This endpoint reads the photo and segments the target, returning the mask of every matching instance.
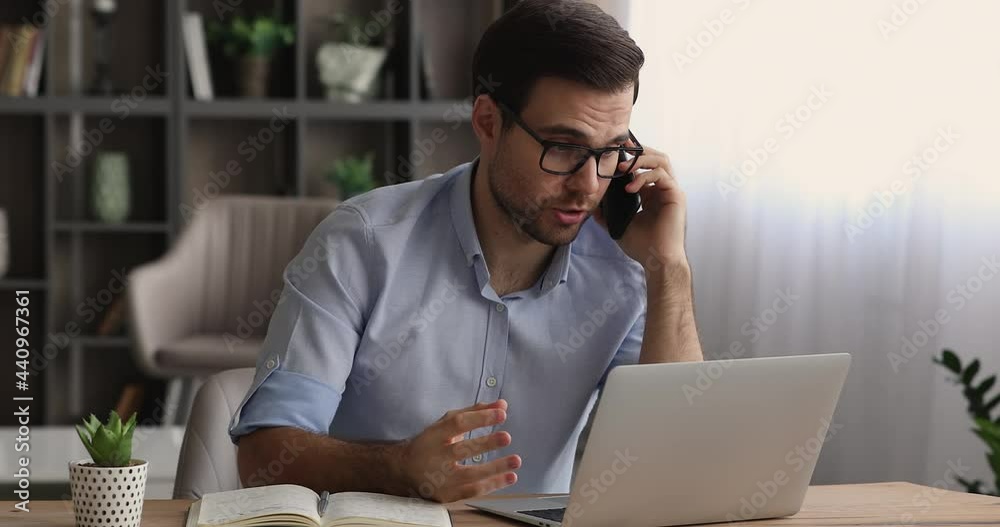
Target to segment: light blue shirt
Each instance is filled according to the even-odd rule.
[[[512,445],[464,463],[482,463],[514,453],[523,457],[518,482],[505,492],[540,493],[568,492],[577,441],[597,390],[613,366],[638,361],[645,317],[645,279],[641,265],[626,256],[606,232],[590,218],[571,244],[558,247],[547,270],[532,287],[500,297],[494,292],[473,221],[470,189],[478,159],[417,182],[381,188],[342,203],[313,231],[299,254],[284,271],[284,291],[270,322],[251,388],[233,416],[229,431],[233,441],[260,427],[290,426],[347,440],[402,440],[416,435],[448,411],[503,398],[509,403],[507,422],[494,428],[475,430],[471,438],[506,429],[512,437]]]

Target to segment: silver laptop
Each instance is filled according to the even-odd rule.
[[[482,499],[465,502],[469,506],[543,527],[562,526],[588,527],[605,525],[647,527],[772,518],[796,514],[800,509],[824,441],[835,436],[841,425],[831,420],[849,368],[850,357],[847,353],[648,365],[621,366],[610,372],[569,496],[522,499]]]

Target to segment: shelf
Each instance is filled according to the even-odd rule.
[[[163,97],[150,96],[141,100],[132,98],[128,95],[121,97],[105,97],[73,96],[42,98],[43,101],[48,101],[49,109],[54,112],[80,112],[95,115],[105,115],[114,116],[123,119],[131,115],[167,115],[170,110],[169,100]]]
[[[87,347],[128,348],[132,347],[132,342],[130,338],[126,336],[106,336],[84,335],[76,338],[75,341],[81,345]]]
[[[28,278],[24,279],[12,278],[0,279],[0,290],[44,290],[48,288],[48,281],[44,279],[32,279]]]
[[[127,96],[123,97],[56,96],[50,97],[0,97],[0,114],[33,114],[49,112],[60,113],[80,112],[85,114],[114,116],[123,119],[132,115],[165,116],[170,112],[169,100],[163,97],[147,97],[141,101]]]
[[[302,103],[300,113],[311,119],[380,120],[407,120],[411,118],[418,119],[460,121],[471,121],[471,116],[462,109],[467,107],[465,101],[408,102],[375,102],[354,104],[319,101],[311,101]]]
[[[63,221],[55,224],[54,227],[57,232],[105,233],[165,233],[169,232],[169,225],[166,223],[156,223],[152,222],[142,223],[137,222],[133,223],[109,224],[94,222],[78,221]]]
[[[220,99],[211,101],[201,101],[191,100],[185,101],[184,110],[189,116],[198,117],[217,117],[251,119],[283,115],[284,109],[288,107],[288,115],[297,116],[295,99]]]
[[[270,99],[254,100],[225,99],[214,101],[186,101],[184,109],[189,117],[240,119],[253,119],[268,118],[278,115],[287,115],[293,118],[304,117],[314,120],[396,121],[412,119],[458,122],[467,122],[471,120],[471,109],[469,101],[458,100],[418,102],[402,101],[378,101],[359,103],[326,102],[321,100],[301,101],[286,99]]]
[[[426,120],[470,121],[471,117],[463,108],[467,107],[465,101],[401,102],[375,102],[354,104],[319,101],[311,101],[300,104],[300,113],[311,119],[350,120],[407,120],[411,118]]]
[[[45,98],[37,97],[18,97],[2,96],[0,99],[0,113],[11,115],[20,114],[37,114],[44,113],[47,109],[45,102]]]

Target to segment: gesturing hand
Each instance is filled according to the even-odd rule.
[[[481,403],[464,409],[450,411],[419,434],[403,444],[402,463],[403,476],[410,489],[419,493],[422,497],[443,503],[467,499],[488,494],[517,482],[516,470],[521,466],[521,458],[517,455],[511,455],[480,465],[459,465],[462,460],[507,446],[512,442],[510,434],[502,431],[471,439],[464,440],[464,435],[470,431],[503,423],[506,419],[507,402],[502,399],[492,403]]]

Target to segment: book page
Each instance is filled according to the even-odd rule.
[[[413,498],[406,498],[382,494],[357,492],[345,492],[331,496],[329,504],[322,521],[322,525],[329,525],[340,519],[351,518],[364,518],[377,520],[381,523],[393,523],[434,527],[451,527],[451,522],[447,510],[443,505]]]
[[[316,525],[320,523],[317,507],[319,499],[318,495],[310,489],[296,485],[273,485],[207,494],[201,501],[198,525],[209,526],[222,526],[253,518],[272,515],[290,516],[301,516],[309,520],[300,523],[305,524],[311,522]]]

